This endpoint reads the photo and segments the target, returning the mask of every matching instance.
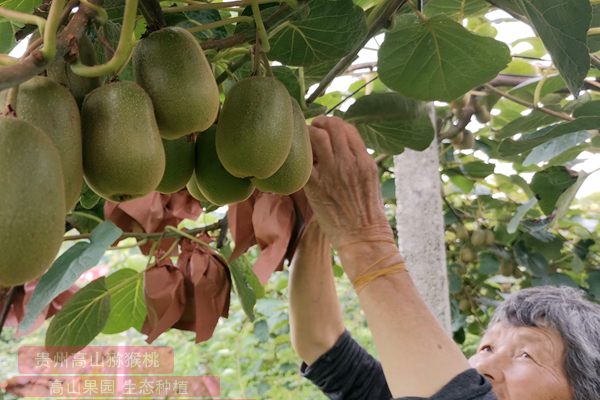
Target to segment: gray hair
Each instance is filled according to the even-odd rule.
[[[490,326],[499,323],[507,323],[514,326],[552,328],[559,332],[565,345],[565,369],[568,381],[572,387],[574,400],[583,400],[600,399],[600,305],[585,299],[583,291],[569,287],[542,286],[524,289],[509,296],[495,311],[490,322]]]

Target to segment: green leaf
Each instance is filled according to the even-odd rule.
[[[10,21],[0,16],[0,53],[9,53],[16,44],[15,38],[15,34],[24,24]],[[36,7],[42,2],[39,0],[5,0],[0,2],[0,7],[28,14],[32,13],[35,7]]]
[[[264,289],[254,273],[250,264],[245,255],[242,255],[235,260],[230,262],[228,265],[236,292],[240,298],[243,310],[251,321],[255,320],[254,308],[256,304],[257,299],[264,296]],[[232,252],[231,247],[227,246],[220,250],[226,258],[230,256]]]
[[[588,47],[591,53],[595,53],[600,50],[600,35],[596,34],[588,37]],[[600,27],[600,4],[594,4],[592,7],[593,10],[591,27]]]
[[[264,343],[268,341],[269,337],[269,329],[267,321],[265,319],[255,320],[253,326],[254,330],[254,334],[260,343]]]
[[[466,17],[482,14],[489,9],[490,5],[486,2],[482,0],[430,0],[426,2],[424,10],[425,15],[432,16],[439,14],[443,14],[460,22]]]
[[[482,179],[494,173],[495,167],[494,163],[488,163],[481,161],[473,161],[460,166],[460,169],[466,176],[477,179]]]
[[[496,132],[495,137],[497,139],[504,139],[519,133],[523,133],[532,131],[544,126],[552,124],[560,121],[559,118],[540,111],[533,111],[531,114],[521,117],[509,122]]]
[[[290,95],[294,99],[301,105],[304,103],[304,98],[301,89],[300,83],[296,74],[293,70],[284,66],[277,66],[272,68],[272,72],[279,81],[284,84]]]
[[[110,314],[106,323],[101,332],[107,334],[113,334],[125,331],[132,327],[140,331],[147,313],[147,309],[145,304],[143,284],[144,284],[143,275],[132,269],[125,268],[117,271],[106,278],[106,285],[110,294],[111,304]]]
[[[434,130],[429,115],[429,109],[426,104],[403,96],[397,93],[377,93],[361,97],[349,108],[344,117],[345,120],[355,125],[359,131],[367,146],[380,153],[393,154],[400,154],[405,147],[420,151],[426,149],[432,142],[434,135]]]
[[[45,345],[49,347],[69,347],[68,352],[73,353],[87,346],[101,331],[109,317],[111,298],[106,286],[106,277],[100,277],[87,285],[76,293],[53,318],[46,333]]]
[[[519,225],[521,221],[528,211],[536,205],[538,201],[537,198],[533,197],[528,202],[523,204],[519,206],[516,212],[511,219],[506,229],[508,234],[512,234],[516,232]]]
[[[451,183],[458,187],[462,192],[466,194],[471,192],[474,186],[475,182],[461,175],[454,175],[449,177]]]
[[[58,295],[71,287],[82,273],[97,265],[102,256],[108,247],[122,234],[122,230],[116,227],[112,222],[106,221],[96,227],[91,234],[90,242],[78,242],[61,255],[41,278],[35,288],[32,298],[27,304],[24,317],[18,329],[24,331],[30,329],[40,312]]]
[[[576,176],[572,176],[564,167],[551,167],[535,174],[531,182],[530,186],[538,198],[540,207],[545,214],[548,215],[554,211],[557,201],[563,192],[564,192],[576,182],[577,178]]]
[[[350,0],[309,0],[305,3],[301,3],[297,11],[298,19],[294,19],[284,22],[276,34],[270,39],[271,49],[268,54],[269,58],[290,66],[306,66],[327,60],[338,60],[350,52],[357,43],[364,38],[367,32],[366,17],[364,11]]]
[[[600,100],[594,100],[596,101],[591,101],[584,104],[576,108],[573,112],[573,116],[576,118],[588,116],[592,117],[600,115]]]
[[[169,25],[175,25],[184,28],[191,28],[214,22],[221,20],[221,14],[216,10],[197,10],[195,11],[177,14],[166,13],[165,17]],[[194,36],[201,40],[214,39],[221,39],[227,36],[228,33],[225,27],[218,27],[213,29],[193,33]]]
[[[548,238],[544,238],[544,240],[540,240],[539,236],[534,236],[530,234],[524,234],[523,236],[525,244],[530,248],[541,254],[549,260],[556,260],[560,258],[562,254],[561,251],[565,241],[561,238],[548,232],[545,232],[548,234]]]
[[[588,273],[588,279],[587,279],[589,286],[589,291],[592,296],[597,300],[600,301],[600,271],[592,271]]]
[[[567,286],[575,288],[579,288],[579,286],[573,279],[566,275],[558,273],[552,273],[552,274],[538,278],[532,278],[532,286],[545,286],[549,285],[554,286]]]
[[[500,268],[501,263],[497,256],[490,252],[483,252],[479,254],[479,259],[480,265],[479,270],[482,274],[487,275],[494,275],[498,273]]]
[[[550,140],[576,132],[600,128],[600,117],[581,117],[576,120],[555,125],[544,128],[533,133],[528,134],[517,140],[510,139],[506,139],[502,141],[498,149],[499,153],[504,156],[510,156],[520,154],[528,151]]]
[[[515,257],[519,264],[527,268],[534,276],[541,277],[546,276],[548,273],[549,264],[545,257],[538,253],[529,251],[522,242],[518,242],[513,248]]]
[[[82,189],[80,198],[79,202],[81,206],[85,209],[92,209],[97,205],[101,198],[86,185],[88,184],[84,184]]]
[[[396,198],[396,194],[395,179],[391,178],[393,179],[388,179],[382,183],[381,187],[382,191],[382,198],[385,200],[392,200]]]
[[[565,216],[578,191],[581,187],[587,178],[590,174],[584,171],[579,171],[577,181],[572,185],[565,191],[561,194],[556,203],[555,223],[557,223],[561,218]]]
[[[452,101],[473,88],[494,78],[511,60],[509,48],[504,44],[494,39],[473,34],[458,23],[443,15],[438,15],[422,22],[415,15],[409,14],[399,17],[395,28],[387,33],[384,42],[379,50],[379,72],[382,82],[392,89],[407,96],[423,100],[435,100]]]
[[[561,2],[554,0],[517,0],[550,54],[554,63],[564,78],[571,92],[577,95],[590,68],[590,57],[587,45],[587,32],[590,27],[592,15],[592,10],[589,0],[572,0]]]
[[[523,162],[524,166],[534,165],[538,163],[548,161],[573,148],[585,142],[592,135],[587,131],[579,131],[556,138],[540,145],[536,147],[531,151]]]

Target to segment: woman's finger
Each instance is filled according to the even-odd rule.
[[[309,126],[309,132],[313,154],[316,161],[317,168],[330,168],[334,163],[334,156],[329,133],[322,129],[311,126]]]
[[[362,152],[367,151],[358,132],[354,126],[338,117],[319,117],[312,121],[312,125],[330,132],[333,151],[336,156],[339,154],[345,156],[352,154],[356,157]]]

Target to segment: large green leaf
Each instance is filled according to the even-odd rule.
[[[15,34],[24,24],[9,21],[3,17],[0,17],[0,53],[7,53],[16,45]],[[0,7],[25,13],[30,14],[33,12],[34,8],[38,6],[41,2],[40,0],[4,0],[0,2]]]
[[[531,151],[523,162],[523,166],[534,165],[541,162],[548,161],[569,150],[585,142],[592,135],[587,131],[580,131],[555,138],[536,147]]]
[[[514,0],[514,4],[518,4],[531,23],[544,44],[572,93],[577,95],[590,68],[590,57],[587,42],[587,32],[591,25],[592,9],[589,0],[571,0],[567,1],[545,0]]]
[[[53,318],[46,333],[45,345],[55,347],[70,347],[66,351],[73,353],[89,344],[101,331],[109,317],[111,298],[106,286],[106,277],[100,277],[77,292]]]
[[[344,117],[348,121],[356,126],[368,147],[382,153],[391,154],[399,154],[406,147],[416,150],[425,150],[432,141],[434,136],[434,130],[428,112],[428,106],[424,103],[405,97],[397,93],[389,93],[377,93],[361,97],[349,108]]]
[[[502,141],[498,149],[499,153],[504,156],[520,154],[528,151],[544,143],[556,138],[576,132],[591,130],[600,128],[600,117],[581,117],[576,120],[559,124],[544,128],[534,133],[528,134],[517,140],[509,139]]]
[[[466,17],[482,14],[490,7],[488,3],[482,0],[430,0],[426,2],[424,11],[427,16],[431,16],[439,14],[444,14],[458,21],[462,21]]]
[[[270,41],[271,49],[268,55],[270,59],[279,61],[286,65],[299,66],[306,66],[326,60],[336,60],[346,55],[367,34],[367,25],[364,11],[350,0],[310,0],[300,5],[301,9],[297,11],[298,18],[284,22]]]
[[[577,181],[577,176],[573,176],[563,167],[551,167],[535,174],[530,185],[536,196],[538,198],[540,207],[545,214],[548,215],[552,213],[559,198],[563,193]]]
[[[416,16],[410,14],[399,17],[395,28],[386,34],[385,40],[379,50],[379,72],[382,82],[391,88],[407,96],[423,100],[437,100],[450,101],[462,95],[471,89],[494,78],[511,60],[509,48],[505,44],[490,38],[471,33],[461,25],[444,15],[438,15],[430,18],[426,21],[419,20]]]
[[[125,331],[132,327],[138,330],[140,330],[147,313],[147,309],[145,304],[143,284],[143,275],[132,269],[124,268],[110,275],[106,279],[107,288],[110,293],[111,305],[110,314],[106,323],[101,331],[106,334],[112,334]]]
[[[20,325],[21,330],[26,331],[32,326],[40,312],[58,295],[72,286],[82,273],[97,265],[105,251],[123,232],[111,222],[106,221],[96,227],[91,234],[90,242],[81,242],[77,243],[62,254],[53,264],[50,268],[40,279],[35,289],[31,299],[26,306],[24,318]]]

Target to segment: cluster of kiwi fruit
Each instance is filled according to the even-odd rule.
[[[0,118],[0,219],[0,246],[3,256],[0,266],[0,286],[15,286],[36,278],[46,270],[56,255],[62,242],[66,213],[77,204],[84,181],[96,194],[110,201],[119,202],[143,196],[153,191],[172,193],[186,188],[195,197],[221,206],[247,199],[255,189],[282,194],[290,194],[301,189],[307,181],[312,167],[312,153],[307,129],[302,111],[281,83],[273,77],[252,76],[236,83],[230,90],[220,112],[220,93],[209,63],[195,37],[182,28],[167,27],[149,34],[139,42],[133,52],[132,63],[135,81],[118,81],[102,84],[99,79],[84,78],[73,74],[62,59],[49,66],[45,76],[37,76],[19,86],[16,104],[16,117],[6,116]],[[80,42],[80,60],[89,66],[95,62],[93,47],[85,37]]]

